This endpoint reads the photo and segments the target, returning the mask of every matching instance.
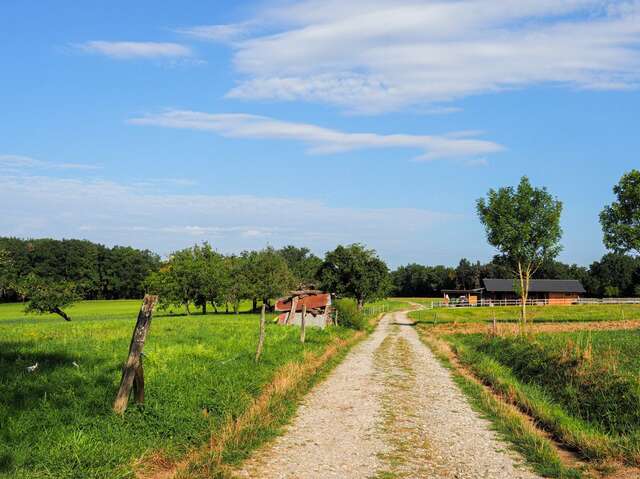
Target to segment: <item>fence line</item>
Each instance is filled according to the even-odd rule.
[[[640,298],[587,298],[569,299],[555,298],[553,299],[530,299],[526,301],[526,305],[531,306],[565,305],[622,304],[640,304]],[[431,309],[438,308],[459,308],[492,307],[521,306],[522,302],[520,299],[498,300],[492,300],[482,299],[474,303],[455,301],[431,301]]]

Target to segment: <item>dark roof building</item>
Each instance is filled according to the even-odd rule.
[[[582,294],[586,293],[585,289],[579,280],[575,280],[531,279],[529,287],[529,299],[534,300],[544,300],[550,304],[570,304],[579,299]],[[483,279],[485,290],[485,298],[496,300],[510,300],[519,298],[516,289],[517,280],[511,279]]]

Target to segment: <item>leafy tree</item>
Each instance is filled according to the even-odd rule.
[[[640,258],[636,258],[620,253],[608,253],[599,261],[592,263],[589,270],[591,278],[590,288],[592,288],[595,295],[602,296],[630,296],[634,294],[635,285],[640,277]]]
[[[218,304],[224,301],[224,293],[223,289],[228,282],[226,277],[227,273],[226,266],[223,255],[213,250],[209,243],[205,242],[200,246],[194,246],[194,253],[196,262],[200,270],[199,289],[197,295],[196,304],[202,308],[203,314],[206,314],[206,306],[208,301],[216,310]]]
[[[19,287],[28,300],[25,310],[28,313],[45,314],[50,313],[57,314],[67,321],[71,321],[71,318],[62,310],[81,299],[81,298],[74,283],[66,281],[53,281],[43,278],[31,273],[21,283]]]
[[[167,263],[158,272],[151,275],[147,283],[149,291],[159,295],[160,307],[165,308],[172,306],[183,306],[188,315],[192,314],[189,306],[193,303],[202,305],[203,277],[198,245],[174,252]]]
[[[339,246],[334,250],[326,254],[325,259],[319,271],[319,278],[323,288],[341,296],[355,298],[359,309],[363,308],[364,302],[385,297],[391,286],[387,265],[379,258],[374,250],[366,249],[362,244],[353,244],[348,246]]]
[[[467,290],[481,287],[481,266],[479,262],[473,264],[465,258],[462,258],[456,270],[456,284],[458,288]]]
[[[504,187],[497,190],[490,189],[486,199],[482,198],[477,201],[477,211],[480,219],[486,230],[488,242],[508,258],[514,269],[518,279],[518,288],[521,298],[521,321],[526,324],[526,302],[528,298],[530,279],[544,262],[556,257],[562,248],[559,243],[562,233],[560,222],[562,203],[549,194],[545,188],[534,188],[527,177],[523,177],[515,191],[513,187]]]
[[[281,255],[271,246],[260,251],[254,251],[243,254],[245,261],[245,275],[250,281],[251,298],[255,299],[260,299],[270,308],[270,300],[278,297],[282,295],[288,290],[295,286],[295,280],[288,267],[287,263]],[[256,304],[254,300],[254,309]]]
[[[322,259],[313,254],[307,247],[299,247],[288,245],[278,250],[278,252],[285,260],[289,269],[299,286],[309,286],[315,283],[318,270],[322,264]]]
[[[231,304],[236,315],[239,313],[239,307],[241,300],[250,298],[253,292],[250,277],[248,276],[249,270],[246,255],[228,256],[224,258],[226,277],[225,275],[222,289],[223,293],[224,301]]]
[[[604,243],[607,248],[616,252],[625,252],[634,251],[640,254],[640,171],[634,169],[622,176],[618,184],[613,189],[617,199],[611,205],[607,205],[600,214],[600,220],[604,234]]]

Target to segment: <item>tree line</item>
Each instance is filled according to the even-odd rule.
[[[110,248],[103,245],[84,240],[68,239],[59,240],[49,239],[22,239],[10,237],[0,237],[0,301],[18,301],[24,299],[26,292],[34,281],[53,283],[72,283],[78,295],[85,299],[112,299],[141,298],[144,293],[144,282],[150,273],[159,269],[161,262],[160,257],[151,251],[119,246]]]

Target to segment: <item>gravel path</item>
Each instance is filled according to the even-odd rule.
[[[280,478],[448,478],[533,479],[539,477],[526,470],[521,461],[491,430],[489,423],[473,411],[452,380],[449,373],[419,339],[404,312],[385,315],[374,333],[365,341],[354,348],[340,365],[306,397],[293,422],[282,436],[252,456],[237,473],[238,477],[273,479]]]

